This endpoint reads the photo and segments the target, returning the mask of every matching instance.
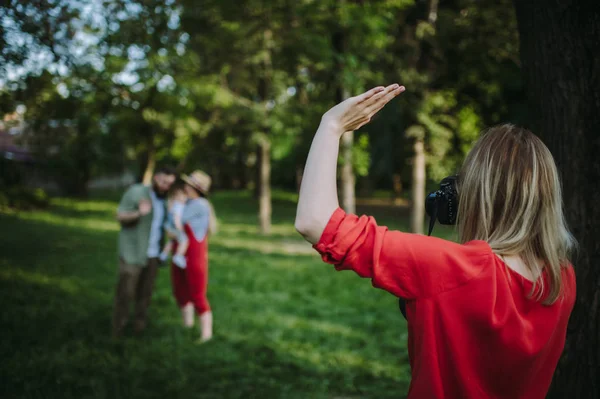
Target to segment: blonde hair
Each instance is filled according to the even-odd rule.
[[[458,179],[459,205],[457,222],[459,238],[462,243],[473,240],[485,240],[495,253],[501,256],[518,255],[534,276],[540,276],[544,270],[547,274],[547,288],[542,278],[535,282],[531,294],[546,304],[555,303],[562,291],[562,268],[569,266],[569,256],[576,243],[567,226],[563,213],[560,180],[554,160],[550,152],[540,139],[528,130],[507,123],[486,130],[466,158]]]

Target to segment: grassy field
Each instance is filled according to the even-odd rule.
[[[404,396],[410,379],[406,347],[406,325],[397,309],[396,299],[349,272],[338,273],[320,260],[293,230],[294,196],[278,192],[274,201],[273,234],[270,238],[259,236],[256,225],[256,205],[248,193],[222,193],[213,199],[221,224],[220,233],[211,240],[209,297],[215,316],[215,339],[206,345],[193,344],[199,332],[183,330],[171,291],[168,270],[160,270],[150,312],[150,325],[142,337],[114,341],[109,338],[113,296],[116,279],[116,243],[118,226],[113,217],[117,202],[109,199],[82,201],[55,198],[49,210],[24,213],[0,213],[0,296],[2,304],[0,342],[0,398],[373,398],[398,398]],[[375,214],[379,221],[400,229],[406,216],[404,209],[362,209]]]

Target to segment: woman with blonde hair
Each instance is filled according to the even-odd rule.
[[[408,398],[545,398],[565,342],[567,324],[575,301],[575,275],[568,256],[575,243],[563,218],[560,182],[554,160],[545,145],[529,131],[508,124],[487,129],[469,154],[457,178],[445,181],[446,208],[441,210],[445,218],[457,218],[460,244],[436,238],[387,230],[371,217],[346,214],[338,205],[336,178],[339,140],[343,133],[360,128],[389,101],[404,91],[404,86],[379,87],[340,103],[324,114],[310,149],[301,188],[295,227],[313,245],[325,262],[335,265],[336,270],[352,270],[362,277],[371,278],[373,286],[386,290],[405,301],[408,324],[408,345],[412,375]]]

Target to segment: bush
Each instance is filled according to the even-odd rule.
[[[5,189],[0,192],[0,209],[7,208],[12,208],[22,210],[28,210],[42,208],[46,208],[49,204],[49,197],[45,191],[41,188],[33,189],[21,186],[16,186]]]

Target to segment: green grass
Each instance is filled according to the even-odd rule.
[[[150,312],[150,325],[142,337],[113,341],[109,337],[113,295],[116,281],[116,243],[118,227],[113,218],[116,203],[114,199],[81,201],[55,198],[47,211],[0,214],[0,298],[2,304],[0,342],[0,398],[396,398],[405,395],[410,378],[406,347],[406,325],[397,309],[396,299],[349,272],[338,273],[323,263],[295,233],[292,224],[295,208],[293,194],[275,193],[273,235],[267,238],[259,235],[256,225],[256,204],[249,194],[223,192],[213,198],[221,224],[220,233],[211,241],[209,298],[215,314],[215,339],[206,345],[194,345],[198,331],[186,331],[180,325],[179,314],[172,296],[167,268],[160,270]],[[396,227],[404,227],[405,211],[374,209],[380,221]]]

